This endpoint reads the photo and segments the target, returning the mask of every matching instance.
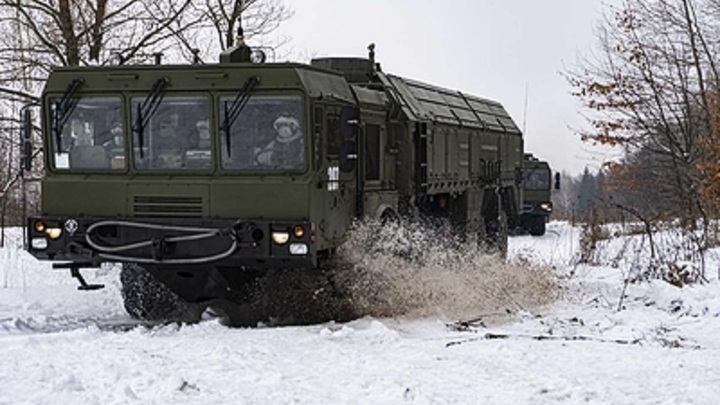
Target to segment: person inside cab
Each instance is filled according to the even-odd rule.
[[[195,122],[194,127],[195,131],[191,137],[189,147],[185,153],[184,159],[185,161],[185,167],[192,169],[210,169],[212,165],[211,142],[211,136],[209,128],[209,119],[205,118],[201,118]]]
[[[255,157],[255,161],[257,165],[275,168],[298,169],[303,167],[303,159],[304,155],[303,144],[303,134],[301,130],[299,119],[287,114],[282,114],[273,122],[273,127],[275,131],[275,138],[273,139],[263,147],[256,150]]]
[[[153,168],[162,169],[178,169],[183,167],[183,156],[186,149],[188,141],[187,136],[182,136],[179,123],[179,114],[175,113],[171,113],[161,117],[160,120],[157,135],[153,140],[152,146],[153,150],[153,160],[152,164]]]
[[[115,121],[110,128],[108,139],[101,145],[104,147],[111,169],[123,169],[125,164],[124,155],[124,136],[122,124],[118,121]]]
[[[94,127],[93,122],[87,118],[72,119],[70,127],[71,129],[72,149],[70,150],[69,159],[70,167],[74,169],[105,169],[109,167],[109,162],[106,155],[105,150],[102,145],[96,143]]]

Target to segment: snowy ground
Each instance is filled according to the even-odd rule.
[[[134,328],[128,331],[112,330],[107,326],[128,321],[120,302],[115,269],[103,269],[87,278],[108,284],[105,290],[87,293],[76,292],[74,279],[33,260],[16,247],[0,248],[0,404],[169,404],[401,404],[542,404],[546,403],[649,404],[717,404],[720,400],[720,284],[713,273],[711,283],[680,289],[660,281],[628,286],[622,311],[617,311],[627,268],[575,266],[579,231],[561,223],[551,223],[545,237],[518,236],[511,239],[510,256],[554,267],[565,287],[562,298],[550,307],[513,314],[502,321],[491,319],[462,328],[447,327],[451,319],[379,319],[365,318],[345,324],[326,324],[300,327],[229,329],[212,320],[184,327]],[[708,268],[714,273],[720,262],[712,255]],[[13,233],[11,246],[17,246],[19,234]]]

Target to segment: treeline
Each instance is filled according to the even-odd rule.
[[[592,171],[586,168],[582,174],[572,175],[566,172],[561,173],[561,189],[554,191],[552,198],[554,207],[553,218],[572,222],[574,224],[592,222],[601,223],[651,221],[671,221],[679,217],[678,207],[682,207],[665,173],[657,168],[652,161],[637,162],[642,164],[632,165],[625,161],[605,165],[602,169]]]
[[[582,113],[588,120],[587,129],[579,134],[587,141],[620,148],[624,158],[605,165],[597,174],[586,173],[578,180],[568,180],[568,197],[558,202],[570,208],[563,214],[584,221],[581,243],[584,261],[592,261],[601,239],[610,236],[602,232],[601,223],[609,221],[630,220],[641,234],[649,261],[632,267],[637,279],[660,278],[668,280],[706,280],[706,252],[720,244],[718,221],[720,217],[720,65],[720,0],[624,0],[616,6],[605,5],[606,14],[596,27],[597,47],[573,69],[565,72],[574,94],[584,107]],[[698,276],[688,277],[680,273],[685,266],[680,263],[691,263]],[[662,246],[659,240],[673,239],[672,246]],[[663,238],[658,238],[656,232],[664,232]]]
[[[598,42],[596,49],[565,75],[573,89],[573,94],[584,106],[583,115],[589,119],[587,129],[580,134],[587,141],[621,148],[625,158],[606,165],[599,174],[588,174],[577,183],[589,185],[594,177],[595,188],[594,209],[602,211],[602,215],[631,216],[650,225],[664,221],[675,221],[692,239],[699,233],[706,236],[696,245],[699,252],[715,245],[715,219],[720,217],[720,53],[720,0],[625,0],[616,6],[605,5],[605,18],[600,21],[596,30]],[[586,203],[572,202],[570,211],[587,215]]]
[[[586,221],[597,206],[601,197],[601,191],[604,185],[604,174],[597,172],[592,172],[586,168],[582,174],[576,175],[572,175],[567,172],[562,172],[560,182],[562,187],[558,190],[554,190],[552,194],[553,210],[552,219],[565,220],[575,223]]]

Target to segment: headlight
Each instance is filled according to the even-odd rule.
[[[287,243],[291,235],[287,232],[273,232],[272,234],[272,238],[273,242],[279,245],[282,245]]]
[[[43,250],[47,248],[48,244],[47,239],[43,237],[36,237],[31,239],[31,247],[34,249],[39,250]]]
[[[52,240],[56,240],[60,238],[62,234],[62,228],[46,228],[45,231],[46,235]]]
[[[540,208],[546,211],[551,211],[552,209],[552,203],[547,202],[549,203],[544,203],[540,204]]]
[[[290,244],[289,249],[291,255],[306,255],[308,252],[308,247],[306,244],[302,243],[292,243],[294,244]]]

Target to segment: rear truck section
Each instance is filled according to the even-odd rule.
[[[545,234],[546,228],[546,224],[553,210],[553,205],[551,201],[551,170],[548,163],[540,160],[531,154],[525,154],[523,161],[523,203],[519,218],[518,226],[529,233],[534,236],[541,236]],[[560,187],[558,182],[555,187]]]
[[[251,64],[249,48],[242,44],[222,54],[219,64],[84,67],[54,69],[42,94],[41,116],[45,171],[41,184],[41,215],[28,219],[28,251],[37,258],[71,270],[83,289],[100,288],[85,282],[80,271],[106,263],[121,263],[125,306],[134,317],[148,319],[181,314],[197,317],[204,307],[220,307],[234,324],[251,324],[262,318],[256,286],[271,273],[322,274],[356,219],[431,218],[448,224],[469,240],[486,242],[503,251],[507,240],[508,223],[520,216],[523,144],[521,132],[499,103],[382,72],[372,53],[369,58],[323,58],[308,64]]]

